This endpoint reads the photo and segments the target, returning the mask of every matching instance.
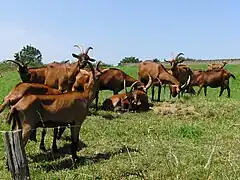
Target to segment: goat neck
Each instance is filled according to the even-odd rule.
[[[126,86],[128,87],[132,85],[133,83],[137,81],[138,80],[126,74],[124,78],[124,79],[126,82]]]
[[[88,63],[90,67],[92,74],[90,76],[88,85],[86,87],[86,91],[85,89],[83,93],[82,91],[82,97],[84,97],[88,102],[88,104],[91,104],[95,97],[98,90],[99,90],[100,82],[100,76],[109,70],[110,69],[105,69],[101,71],[99,69],[99,63],[100,65],[101,61],[99,61],[96,68],[97,71],[95,71],[91,63],[89,61]]]
[[[66,65],[68,72],[69,78],[72,79],[70,78],[75,78],[79,72],[79,68],[80,70],[79,66],[79,62],[77,62],[73,63],[71,66],[67,67]]]

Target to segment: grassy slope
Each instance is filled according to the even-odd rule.
[[[53,157],[50,151],[44,153],[38,150],[39,143],[29,142],[26,148],[32,179],[90,179],[94,177],[106,179],[113,178],[132,179],[138,179],[142,178],[155,179],[159,178],[164,179],[205,179],[209,176],[213,179],[236,179],[240,176],[239,161],[240,152],[239,138],[240,134],[239,121],[240,94],[239,90],[240,84],[239,80],[230,80],[230,84],[232,91],[232,95],[231,99],[226,99],[226,91],[221,98],[218,98],[219,89],[212,89],[208,88],[208,98],[203,97],[203,91],[200,97],[189,98],[189,96],[179,99],[168,99],[168,92],[164,98],[168,103],[165,108],[172,105],[177,105],[177,111],[172,112],[167,110],[163,112],[155,111],[151,111],[144,113],[132,113],[119,115],[115,113],[100,111],[91,116],[89,116],[83,125],[81,132],[81,138],[88,146],[77,153],[82,157],[81,162],[77,164],[77,168],[73,169],[69,154],[59,154]],[[14,72],[8,72],[0,81],[0,98],[3,98],[19,80],[18,74]],[[0,143],[0,155],[1,159],[0,164],[1,179],[11,179],[5,165],[5,159],[3,151],[3,142],[1,138]],[[239,65],[227,65],[227,68],[239,79],[240,76]],[[7,112],[7,111],[0,115],[1,130],[9,130],[9,127],[3,122]],[[137,67],[124,67],[123,69],[131,75],[137,76]],[[57,144],[61,149],[70,142],[63,138]],[[47,148],[51,148],[52,133],[47,133]],[[101,101],[107,96],[111,95],[111,92],[101,92]],[[193,111],[185,112],[180,111],[185,107],[193,108]],[[206,68],[206,65],[194,65],[193,68]],[[165,103],[159,104],[155,103],[155,108]],[[65,137],[71,133],[67,130]],[[40,130],[37,137],[40,141]],[[116,117],[110,121],[109,117]],[[210,158],[209,165],[205,166]],[[210,155],[213,150],[213,156]]]

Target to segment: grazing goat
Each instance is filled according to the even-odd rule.
[[[161,86],[163,84],[172,84],[172,90],[175,90],[172,92],[176,92],[176,94],[174,93],[172,93],[173,98],[174,97],[179,93],[181,89],[183,89],[188,85],[190,77],[188,79],[185,83],[181,85],[181,84],[174,76],[170,74],[167,70],[162,64],[154,62],[150,60],[146,60],[146,61],[140,63],[139,66],[138,74],[139,80],[145,84],[148,82],[148,73],[153,79],[153,87],[157,85]],[[158,101],[160,101],[160,94],[161,90],[159,87],[158,97]],[[152,88],[152,100],[154,100],[154,88]]]
[[[99,79],[101,75],[105,73],[108,69],[102,71],[97,72],[96,76],[91,63],[89,61],[88,63],[92,70],[92,75],[90,78],[88,85],[86,89],[83,93],[75,92],[69,92],[64,94],[54,95],[26,95],[15,104],[11,108],[9,121],[17,121],[17,127],[22,128],[23,134],[23,145],[26,146],[30,133],[31,129],[34,129],[38,127],[47,127],[66,126],[71,125],[71,140],[72,138],[71,152],[73,160],[75,160],[78,158],[77,153],[77,147],[79,139],[79,132],[82,124],[86,117],[88,113],[90,103],[92,102],[99,87]],[[58,130],[54,129],[54,140],[56,143],[56,136]]]
[[[216,69],[220,69],[224,68],[227,63],[228,62],[224,61],[220,64],[221,63],[214,64],[216,63],[210,64],[208,66],[208,70]]]
[[[178,65],[184,61],[184,58],[180,59],[180,56],[185,54],[181,53],[179,53],[175,58],[175,59],[170,60],[166,61],[165,59],[165,62],[167,62],[171,64],[171,68],[169,70],[170,74],[171,74],[182,84],[183,84],[188,80],[189,76],[192,78],[193,74],[192,70],[187,66],[185,65]],[[193,88],[190,83],[186,86],[187,87],[181,89],[182,94],[186,89],[187,91],[188,92],[192,94],[195,94],[195,90]],[[175,94],[178,92],[175,92],[175,88],[172,88],[171,84],[170,86],[170,90],[171,94]],[[180,94],[178,94],[179,96],[180,98]]]
[[[134,89],[144,90],[145,89],[146,91],[145,85],[136,79],[128,75],[123,71],[119,69],[115,68],[109,68],[107,72],[103,74],[100,78],[100,85],[99,90],[109,90],[113,91],[113,94],[119,94],[117,93],[124,89],[123,88],[124,79],[126,82],[126,87],[130,87],[135,81],[139,82],[134,85]],[[87,71],[85,70],[81,70],[78,75],[77,74],[76,80],[73,86],[73,90],[81,89],[84,88],[84,83],[85,85],[87,81],[88,83],[89,76]],[[96,109],[97,111],[98,103],[98,96],[99,92],[97,92],[96,97]]]
[[[29,94],[44,95],[57,94],[61,94],[61,91],[46,86],[41,84],[33,83],[19,83],[14,87],[4,99],[4,101],[0,106],[0,114],[6,107],[7,106],[12,106],[16,104],[22,97]],[[44,128],[42,131],[42,137],[40,145],[40,149],[45,150],[44,139],[46,132],[46,131]],[[34,130],[32,131],[30,139],[36,141],[36,131]],[[15,125],[13,124],[12,126],[14,127]]]
[[[149,74],[149,80],[148,84],[144,87],[146,90],[141,90],[138,89],[133,91],[133,87],[139,82],[137,81],[136,81],[132,84],[129,92],[127,92],[125,84],[126,84],[126,81],[124,79],[124,87],[125,93],[116,94],[105,100],[103,103],[102,109],[105,110],[116,110],[116,108],[121,107],[122,112],[123,111],[128,110],[126,111],[133,110],[137,110],[137,108],[141,110],[145,110],[149,108],[148,103],[148,98],[146,92],[147,89],[151,86],[152,82],[152,79]]]
[[[234,75],[228,71],[224,69],[212,69],[214,70],[209,70],[205,71],[197,70],[193,71],[193,78],[191,81],[191,85],[194,86],[198,86],[200,87],[198,92],[197,94],[199,95],[203,87],[204,87],[204,91],[205,97],[207,94],[207,87],[215,88],[219,87],[221,88],[219,96],[220,97],[225,89],[227,89],[228,93],[228,97],[230,97],[230,91],[229,82],[229,78],[231,77],[234,79],[236,79]]]

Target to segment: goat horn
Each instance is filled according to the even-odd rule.
[[[177,60],[179,57],[180,56],[185,54],[183,53],[179,53],[176,57],[175,59]]]
[[[73,46],[79,48],[81,53],[83,53],[84,52],[82,46],[80,45],[75,45]]]
[[[99,66],[101,62],[102,61],[99,61],[96,66],[96,70],[101,73],[101,69],[100,71]]]
[[[152,78],[149,73],[147,73],[149,78],[148,84],[147,84],[145,88],[147,89],[151,86],[152,82]]]
[[[18,62],[11,60],[6,60],[7,62],[11,62],[16,64],[21,67],[23,67],[23,66],[22,62],[20,65],[20,62]]]
[[[190,82],[191,78],[191,76],[189,74],[187,81],[181,86],[181,90],[182,89],[188,86]]]
[[[131,93],[135,84],[139,83],[139,81],[135,81],[131,86],[130,89],[130,91]]]
[[[89,50],[94,48],[91,47],[91,46],[87,48],[85,52],[85,54],[88,54]]]
[[[164,61],[168,63],[172,63],[172,61],[168,60],[167,61],[164,57]]]

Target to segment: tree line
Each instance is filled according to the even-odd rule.
[[[15,53],[14,56],[14,60],[24,64],[28,63],[31,66],[40,66],[44,65],[43,61],[42,60],[42,54],[40,50],[35,47],[34,47],[31,45],[25,45],[20,51]],[[124,65],[125,64],[138,63],[142,62],[139,58],[132,56],[128,57],[124,57],[118,64],[118,66]],[[185,57],[179,57],[182,58],[186,61],[202,61],[201,59],[197,59]],[[163,62],[164,60],[165,59],[161,60],[158,58],[153,58],[155,59],[151,59],[155,62]],[[114,65],[106,64],[105,64],[102,66],[106,67],[110,67]],[[240,60],[240,59],[230,59],[233,60]]]

